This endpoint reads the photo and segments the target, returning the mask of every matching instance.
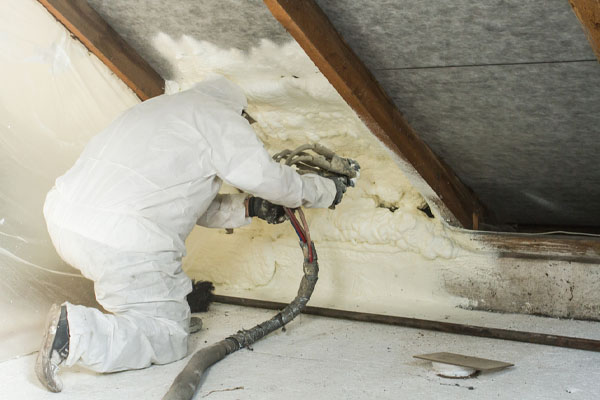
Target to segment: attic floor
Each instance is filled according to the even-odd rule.
[[[254,346],[254,351],[242,350],[226,358],[211,369],[195,399],[394,399],[401,398],[436,399],[600,399],[600,353],[449,334],[301,315],[285,332],[278,331]],[[61,371],[65,389],[60,395],[46,392],[37,381],[33,371],[34,354],[0,363],[0,399],[85,399],[89,400],[112,399],[160,399],[187,360],[137,371],[100,375],[77,368]],[[515,367],[465,380],[451,380],[436,376],[428,362],[414,359],[413,354],[448,351],[515,363]],[[214,304],[209,312],[202,315],[205,329],[191,337],[191,350],[219,340],[243,326],[247,328],[269,317],[273,311],[218,304]],[[510,328],[537,330],[563,324],[579,326],[578,336],[593,337],[597,335],[599,324],[554,320],[545,318],[516,316],[520,326]],[[507,317],[498,314],[478,313],[492,325],[495,319]]]

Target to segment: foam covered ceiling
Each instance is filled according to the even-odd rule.
[[[317,0],[336,28],[373,73],[419,135],[476,194],[502,225],[585,226],[600,227],[600,170],[597,166],[600,142],[600,67],[572,10],[566,0],[547,0],[542,3],[513,0],[450,0],[444,1],[372,0],[360,2],[349,0]],[[204,0],[187,0],[174,3],[145,0],[88,1],[123,38],[127,41],[167,80],[171,76],[170,64],[152,47],[152,38],[161,31],[175,38],[184,34],[226,48],[250,49],[264,38],[280,43],[293,40],[272,16],[262,1]]]

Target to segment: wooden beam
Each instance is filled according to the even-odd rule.
[[[476,251],[491,251],[502,257],[548,260],[559,260],[595,264],[600,264],[600,237],[590,236],[554,235],[486,232],[481,231],[467,233]]]
[[[160,95],[164,93],[164,79],[104,21],[104,19],[89,6],[86,0],[38,0],[43,6],[95,55],[113,72],[136,93],[141,100],[145,100]]]
[[[470,189],[466,187],[452,171],[433,152],[420,138],[405,120],[393,102],[386,94],[368,69],[346,43],[314,0],[263,0],[277,20],[286,28],[333,86],[370,129],[386,146],[411,164],[433,192],[433,199],[424,194],[427,200],[435,202],[438,207],[445,206],[460,224],[466,228],[473,228],[474,220],[481,224],[483,207]]]
[[[530,343],[600,352],[600,340],[533,332],[520,331],[455,323],[444,321],[438,321],[396,316],[369,313],[311,306],[307,306],[301,313],[317,316],[363,322],[375,323],[448,333]],[[215,295],[213,301],[224,304],[229,304],[242,306],[275,310],[282,310],[288,304],[278,302],[221,295]]]
[[[568,0],[575,14],[580,21],[583,27],[587,37],[595,54],[600,62],[600,0]]]

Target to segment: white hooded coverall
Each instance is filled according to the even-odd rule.
[[[110,315],[96,309],[67,303],[70,345],[66,366],[78,364],[99,372],[108,372],[147,367],[153,363],[168,363],[186,356],[190,311],[185,297],[191,290],[191,282],[182,269],[182,258],[185,254],[184,241],[196,223],[208,227],[235,228],[251,222],[245,215],[244,199],[247,195],[217,195],[223,181],[246,192],[287,207],[328,207],[333,201],[336,191],[333,181],[314,175],[298,175],[292,168],[274,163],[241,113],[247,101],[240,88],[223,78],[214,78],[178,94],[160,96],[142,103],[127,111],[90,141],[73,167],[58,180],[46,198],[44,213],[51,238],[60,256],[94,282],[96,299]]]

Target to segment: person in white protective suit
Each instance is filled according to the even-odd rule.
[[[254,215],[273,223],[282,222],[283,207],[328,207],[339,202],[345,190],[345,183],[311,174],[300,175],[291,168],[273,161],[242,114],[248,103],[241,89],[224,78],[215,78],[200,83],[188,90],[172,95],[163,95],[144,102],[127,111],[90,141],[73,167],[58,179],[46,198],[44,212],[50,236],[59,255],[94,283],[96,299],[109,314],[91,308],[67,303],[52,308],[49,314],[47,330],[36,364],[36,375],[50,391],[60,391],[63,387],[57,375],[59,365],[72,366],[77,364],[99,372],[113,372],[173,362],[186,356],[190,317],[190,310],[185,298],[192,290],[191,282],[182,269],[182,258],[186,252],[184,242],[196,223],[205,227],[234,228],[248,224]],[[223,181],[249,194],[218,194]]]

